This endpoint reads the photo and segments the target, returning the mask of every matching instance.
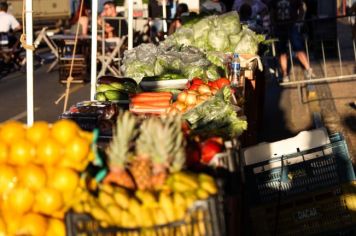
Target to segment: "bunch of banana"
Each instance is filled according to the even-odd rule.
[[[199,232],[205,230],[204,221],[200,219],[206,214],[201,210],[193,210],[192,207],[196,201],[205,199],[218,192],[213,178],[205,174],[194,174],[182,172],[178,172],[171,175],[168,179],[163,189],[158,192],[140,190],[130,193],[125,189],[107,184],[103,184],[99,185],[99,192],[97,197],[83,191],[80,192],[77,202],[73,206],[74,211],[80,213],[88,213],[100,222],[101,227],[115,226],[125,228],[143,228],[149,231],[153,226],[164,225],[174,222],[180,222],[189,223],[177,226],[182,235],[191,235],[187,232],[197,231],[200,228]],[[162,229],[167,231],[165,235],[169,235],[169,227],[165,227],[168,229]],[[191,211],[193,213],[186,214]]]
[[[107,101],[124,100],[128,100],[129,96],[129,94],[136,93],[136,85],[130,82],[124,81],[126,82],[114,82],[98,84],[96,89],[96,93],[95,97],[97,101]]]

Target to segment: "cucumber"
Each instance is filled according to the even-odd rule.
[[[118,100],[128,100],[128,94],[121,92],[117,90],[109,90],[104,92],[105,96],[107,99],[107,100],[111,101]]]
[[[95,95],[96,100],[99,101],[106,101],[107,100],[105,94],[102,92],[97,92]]]
[[[116,89],[112,86],[108,84],[100,84],[99,86],[98,84],[96,91],[99,92],[104,92],[110,90],[114,90]]]
[[[136,87],[138,87],[134,84],[129,82],[112,82],[111,84],[110,82],[110,87],[111,85],[114,89],[113,90],[123,91],[126,92],[131,93],[135,93],[136,91]]]

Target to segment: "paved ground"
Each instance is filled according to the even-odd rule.
[[[279,86],[275,79],[266,70],[267,76],[263,129],[260,135],[260,141],[265,141],[269,142],[278,140],[293,136],[303,130],[307,130],[312,128],[316,125],[314,121],[315,115],[320,115],[320,119],[323,125],[328,129],[329,133],[340,132],[344,135],[349,147],[350,154],[355,160],[356,156],[356,110],[349,104],[356,100],[356,64],[349,28],[346,23],[342,20],[338,25],[338,33],[341,37],[340,44],[342,63],[341,67],[337,56],[333,55],[326,55],[326,76],[322,57],[315,54],[311,54],[311,63],[318,78],[329,77],[344,75],[355,75],[355,76],[347,80],[337,80],[330,82],[319,83],[312,86],[301,85],[301,90],[296,86]],[[300,65],[294,64],[295,70],[296,80],[304,79]],[[337,53],[336,43],[334,49]]]

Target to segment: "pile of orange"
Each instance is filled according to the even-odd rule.
[[[63,221],[64,214],[69,209],[79,190],[79,174],[93,158],[93,154],[91,150],[92,134],[82,130],[71,120],[60,120],[52,124],[42,121],[35,122],[30,128],[17,121],[9,121],[0,125],[0,235],[56,236],[65,235],[65,229]]]

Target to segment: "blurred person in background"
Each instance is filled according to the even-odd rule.
[[[160,41],[164,39],[163,24],[163,19],[162,21],[163,15],[163,7],[162,0],[149,0],[148,10],[149,16],[150,17],[152,21],[150,24],[150,30],[151,40],[155,42]],[[166,0],[166,10],[167,14],[166,18],[169,19],[171,18],[170,12],[170,7],[173,2],[172,0]]]
[[[304,70],[304,74],[307,79],[311,79],[315,76],[310,65],[306,54],[304,50],[304,41],[298,26],[297,21],[303,20],[304,15],[305,12],[303,0],[271,0],[269,4],[269,8],[271,16],[271,20],[274,36],[278,38],[277,47],[277,51],[279,55],[279,61],[281,69],[282,75],[282,82],[289,82],[288,63],[288,41],[290,41],[293,50],[297,58],[303,66]]]
[[[77,9],[75,13],[71,19],[70,22],[71,26],[72,24],[71,30],[71,34],[75,34],[78,26],[80,27],[79,32],[80,35],[88,35],[89,21],[90,8],[89,7],[85,0],[84,0],[82,10],[80,13],[80,3],[77,7]]]
[[[18,40],[18,39],[13,33],[21,30],[22,28],[20,24],[12,14],[7,13],[8,8],[8,4],[5,2],[0,2],[0,33],[5,33],[3,37],[7,36],[8,45],[11,47],[15,45]]]
[[[125,19],[106,19],[105,22],[105,26],[103,26],[105,33],[105,38],[121,37],[128,34],[128,27],[127,23]],[[100,16],[103,17],[123,17],[123,13],[117,13],[115,3],[112,1],[108,1],[104,3],[103,10]],[[102,19],[99,19],[99,24],[102,25]]]
[[[201,9],[202,13],[211,14],[221,14],[226,12],[226,7],[224,3],[219,0],[207,0],[201,5]]]
[[[242,5],[247,4],[251,6],[251,10],[252,10],[251,14],[251,18],[254,19],[255,19],[269,8],[267,6],[263,1],[259,0],[235,0],[233,6],[233,10],[240,12],[240,9]]]
[[[177,29],[181,27],[184,22],[184,16],[189,16],[189,10],[188,5],[184,3],[180,3],[177,7],[175,16],[173,20],[170,25],[168,32],[169,35],[173,34]]]

